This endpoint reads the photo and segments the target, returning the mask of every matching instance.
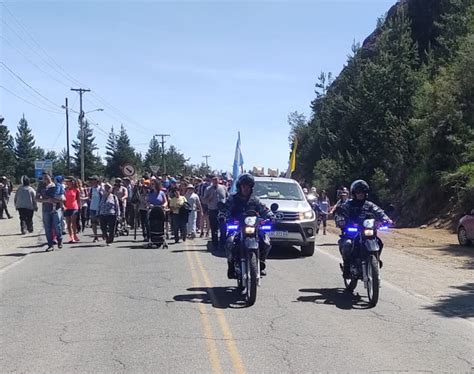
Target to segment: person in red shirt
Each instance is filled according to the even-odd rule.
[[[66,179],[65,200],[64,205],[64,216],[66,220],[67,228],[69,236],[69,244],[74,243],[79,241],[77,234],[77,218],[79,213],[80,201],[80,190],[78,189],[76,180],[73,178],[69,179]]]

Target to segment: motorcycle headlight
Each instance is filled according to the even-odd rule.
[[[299,216],[300,220],[308,220],[313,218],[314,216],[314,211],[312,210],[307,210],[309,211],[301,212],[300,211]]]
[[[251,217],[246,217],[244,221],[245,224],[249,226],[255,226],[257,221],[257,217],[253,216],[249,216]]]
[[[364,236],[365,236],[369,237],[374,235],[374,230],[372,229],[364,229]]]
[[[245,229],[245,233],[248,234],[254,234],[255,232],[255,227],[251,226],[246,226]]]

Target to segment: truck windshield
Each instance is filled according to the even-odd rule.
[[[304,200],[304,196],[298,185],[294,183],[286,183],[271,181],[256,181],[253,194],[261,199],[282,200],[296,200],[300,201]]]

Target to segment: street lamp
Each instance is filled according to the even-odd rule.
[[[90,111],[88,111],[83,114],[86,114],[97,111],[104,111],[104,109],[102,108],[98,108]]]

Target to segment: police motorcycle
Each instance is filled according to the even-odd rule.
[[[344,283],[347,291],[353,292],[356,287],[359,280],[363,281],[367,294],[370,306],[375,307],[378,301],[381,284],[380,268],[384,265],[380,258],[382,251],[383,243],[377,235],[378,231],[388,231],[388,226],[387,222],[377,222],[373,216],[369,215],[357,222],[348,222],[344,217],[340,216],[336,217],[336,225],[342,229],[341,240],[352,241],[352,253],[350,261],[350,278],[344,277]],[[341,272],[344,266],[340,263]]]
[[[261,283],[260,250],[259,246],[261,237],[272,230],[272,220],[259,217],[257,212],[253,210],[247,210],[240,220],[226,219],[224,215],[220,215],[220,221],[226,221],[228,238],[232,237],[233,253],[232,259],[237,278],[238,288],[244,297],[247,306],[251,306],[255,303],[257,295],[257,288]],[[277,203],[271,204],[271,211],[276,212],[279,207]],[[219,202],[219,209],[222,210],[225,204]]]

